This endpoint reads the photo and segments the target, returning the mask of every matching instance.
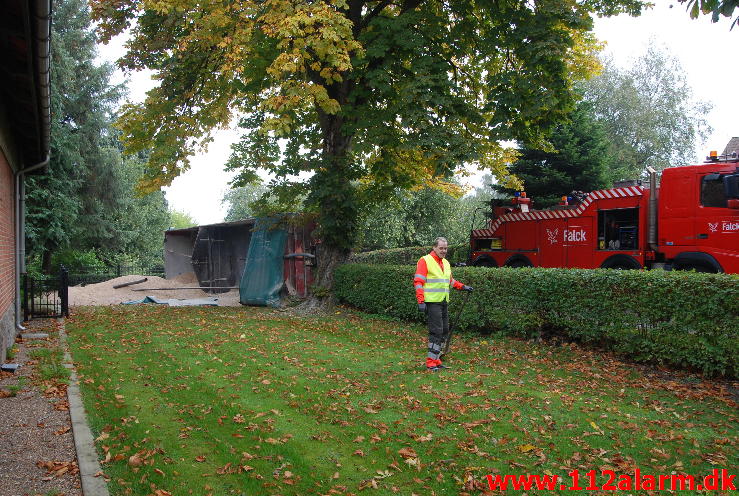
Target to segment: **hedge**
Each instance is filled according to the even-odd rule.
[[[454,269],[454,278],[476,288],[469,295],[453,291],[450,303],[450,315],[455,316],[463,298],[470,297],[459,320],[459,331],[496,332],[514,336],[533,337],[544,332],[611,350],[634,361],[668,365],[700,371],[707,376],[739,377],[739,277],[734,275],[685,272],[556,269],[526,268],[522,269],[465,267]],[[336,269],[334,291],[339,300],[368,312],[421,322],[425,318],[418,313],[412,285],[413,269],[407,266],[356,264],[346,264]]]
[[[375,264],[408,265],[415,265],[420,257],[428,254],[432,250],[432,246],[418,246],[402,248],[388,249],[378,250],[353,254],[348,262],[352,263]],[[458,245],[449,245],[449,249],[446,257],[452,264],[466,262],[468,257],[469,249],[469,244],[460,244]]]

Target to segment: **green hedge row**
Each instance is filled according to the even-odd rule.
[[[353,254],[349,261],[350,263],[373,264],[408,265],[415,265],[419,258],[430,253],[432,246],[415,246],[412,247],[377,250]],[[458,245],[449,245],[449,249],[446,257],[449,262],[453,264],[467,261],[469,250],[469,244],[460,244]]]
[[[453,269],[454,278],[475,288],[461,314],[458,330],[465,331],[495,332],[524,337],[533,337],[542,332],[554,334],[614,351],[634,361],[669,365],[699,371],[709,376],[739,377],[739,277],[733,275],[684,272],[557,269],[522,269],[465,267]],[[336,270],[334,290],[339,300],[371,313],[388,315],[408,320],[423,321],[423,316],[418,313],[412,283],[413,269],[407,266],[345,264]],[[450,315],[455,316],[459,305],[468,294],[454,291],[450,303]]]

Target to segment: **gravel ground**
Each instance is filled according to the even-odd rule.
[[[92,284],[84,286],[74,286],[69,288],[69,294],[70,306],[116,305],[124,302],[141,300],[148,295],[160,299],[193,299],[217,297],[219,306],[240,306],[239,299],[239,291],[235,289],[225,293],[213,294],[207,293],[199,289],[175,289],[183,287],[198,287],[198,281],[193,274],[186,274],[173,279],[165,279],[155,276],[129,275],[116,278],[96,284]],[[136,281],[146,278],[146,282],[120,288],[114,289],[114,285]],[[138,291],[153,288],[158,289],[153,291]],[[162,292],[161,288],[172,288]]]
[[[0,373],[0,496],[34,496],[38,495],[71,496],[82,496],[66,393],[66,385],[40,382],[33,363],[28,356],[28,350],[37,347],[50,347],[58,344],[58,334],[55,321],[34,321],[28,326],[30,332],[44,332],[49,334],[49,340],[17,341],[18,353],[11,362],[23,364],[15,373]],[[23,385],[16,396],[4,397],[11,392],[11,387],[19,385],[19,379]]]

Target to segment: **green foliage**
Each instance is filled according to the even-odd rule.
[[[476,288],[459,321],[459,329],[531,337],[547,332],[614,351],[634,361],[664,364],[698,370],[707,375],[739,376],[739,288],[737,275],[678,272],[554,269],[518,269],[456,268],[453,272],[454,278]],[[414,273],[412,267],[346,264],[337,269],[335,277],[335,295],[340,300],[367,311],[419,321],[411,280]],[[453,292],[449,311],[453,316],[464,295]]]
[[[630,68],[619,69],[610,58],[603,60],[604,71],[601,75],[581,83],[585,99],[593,105],[596,119],[603,127],[610,145],[609,156],[611,162],[610,181],[646,177],[646,168],[650,166],[658,171],[670,166],[686,165],[694,162],[696,145],[705,141],[712,129],[706,121],[711,107],[709,103],[696,100],[685,74],[677,59],[670,55],[667,48],[661,48],[653,44],[648,47],[646,52],[635,60]]]
[[[268,185],[257,183],[244,184],[226,192],[221,202],[227,205],[226,221],[233,221],[256,217],[268,217],[283,214],[287,212],[305,212],[306,210],[303,204],[305,197],[301,195],[295,195],[296,191],[291,185],[273,182]]]
[[[562,196],[574,191],[588,192],[612,186],[606,178],[610,164],[608,153],[609,144],[602,126],[593,116],[592,105],[587,102],[581,102],[569,117],[569,121],[558,125],[553,132],[550,141],[555,150],[548,151],[525,147],[520,150],[519,158],[509,169],[521,180],[529,198],[533,199],[535,208],[545,208],[558,204]],[[514,190],[501,187],[495,188],[508,196],[513,196]]]
[[[143,262],[162,259],[162,231],[168,227],[169,220],[163,193],[159,192],[143,197],[134,196],[134,187],[142,173],[146,153],[122,160],[117,133],[111,127],[114,108],[123,93],[121,88],[110,84],[112,65],[95,65],[97,39],[91,28],[88,8],[84,0],[61,0],[54,3],[54,21],[52,27],[51,77],[54,82],[54,90],[51,95],[52,119],[50,164],[47,173],[26,178],[27,207],[26,226],[29,254],[41,264],[46,272],[54,270],[53,256],[56,252],[70,248],[82,251],[95,250],[101,258],[110,261],[124,254],[131,254]]]
[[[170,217],[170,227],[174,229],[181,229],[191,227],[199,225],[188,213],[174,209],[169,209]],[[232,219],[226,219],[227,221]]]
[[[56,253],[52,259],[52,267],[56,267],[62,265],[72,272],[82,267],[88,267],[101,270],[105,268],[104,262],[98,257],[97,253],[93,250],[82,251],[73,249],[67,249]]]
[[[431,245],[426,246],[416,246],[403,248],[387,249],[377,250],[351,254],[350,263],[381,265],[415,265],[421,257],[430,253],[432,249]],[[466,262],[469,254],[469,243],[464,244],[452,245],[448,245],[447,260],[452,264]]]
[[[189,167],[189,156],[210,141],[212,130],[226,126],[237,114],[249,114],[240,123],[245,132],[228,167],[239,172],[238,185],[255,181],[257,168],[267,168],[284,188],[294,188],[293,197],[305,196],[307,211],[317,214],[327,262],[338,260],[356,246],[360,213],[374,200],[395,190],[437,184],[450,178],[465,164],[475,164],[512,186],[516,183],[505,167],[514,153],[503,142],[544,143],[547,133],[574,105],[573,80],[583,77],[593,65],[592,15],[639,14],[645,3],[638,0],[529,2],[417,1],[400,3],[338,0],[296,3],[285,0],[190,4],[169,0],[159,2],[96,0],[93,13],[105,41],[133,26],[121,66],[132,70],[151,69],[160,85],[149,92],[145,103],[125,105],[119,123],[128,152],[152,150],[141,189],[149,192],[167,184]],[[306,182],[292,179],[306,174],[312,174]]]
[[[474,210],[483,203],[477,195],[461,197],[434,188],[424,188],[413,191],[395,191],[390,197],[370,208],[362,210],[359,220],[360,225],[357,244],[362,249],[378,249],[425,245],[431,243],[439,236],[446,237],[451,244],[462,243],[468,241]]]
[[[687,8],[690,13],[690,17],[695,19],[701,14],[711,14],[711,21],[714,23],[718,22],[721,16],[730,18],[733,14],[734,10],[739,6],[739,0],[677,0],[682,4],[687,3]],[[739,16],[731,22],[731,30],[739,21]]]

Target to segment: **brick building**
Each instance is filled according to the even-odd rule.
[[[11,346],[20,325],[19,300],[19,274],[23,268],[24,239],[23,232],[23,177],[28,174],[43,172],[48,161],[50,128],[49,59],[51,0],[3,0],[0,18],[0,363],[4,361],[7,347]]]

